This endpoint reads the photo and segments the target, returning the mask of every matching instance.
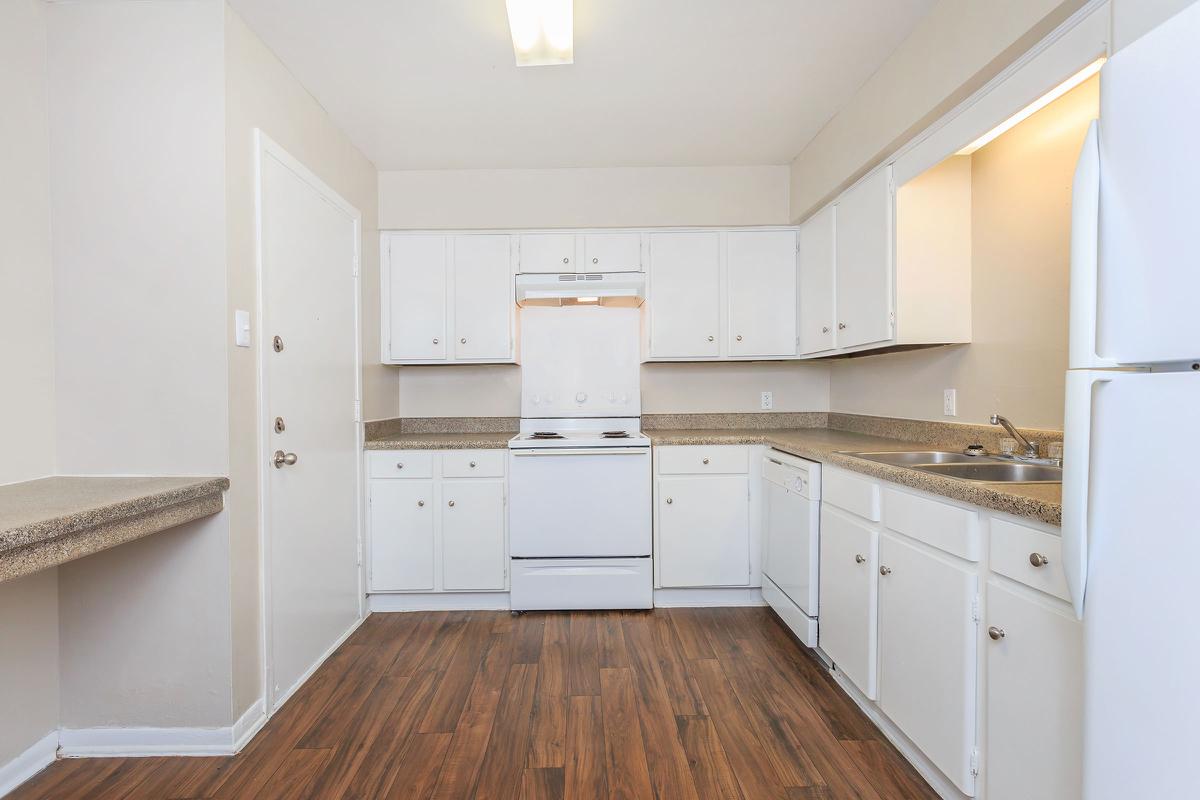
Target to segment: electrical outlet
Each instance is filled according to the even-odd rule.
[[[763,391],[761,394],[761,401],[760,406],[762,410],[771,410],[773,406],[773,399],[772,392],[768,391]]]
[[[943,399],[943,414],[946,416],[956,416],[956,389],[945,389]]]

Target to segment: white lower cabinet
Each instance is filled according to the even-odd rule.
[[[506,482],[502,459],[496,459],[494,451],[369,451],[370,591],[375,592],[433,592],[504,591],[507,586]],[[455,477],[465,470],[479,469],[484,478]]]
[[[879,535],[871,524],[826,504],[821,512],[819,609],[819,645],[845,675],[870,699],[876,699],[878,548]]]
[[[979,583],[977,567],[888,532],[882,533],[879,548],[879,707],[964,794],[974,795],[978,637],[973,611],[976,607]]]

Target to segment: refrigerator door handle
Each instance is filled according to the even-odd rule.
[[[1069,368],[1102,368],[1116,365],[1112,362],[1101,358],[1097,351],[1099,258],[1099,215],[1101,171],[1099,140],[1099,120],[1093,120],[1090,124],[1076,166],[1072,190],[1070,261]]]
[[[1076,616],[1082,620],[1087,579],[1088,557],[1088,526],[1090,467],[1090,452],[1094,387],[1098,384],[1110,382],[1115,378],[1115,374],[1102,371],[1072,371],[1067,372],[1064,423],[1064,438],[1062,504],[1062,523],[1061,528],[1064,572]]]

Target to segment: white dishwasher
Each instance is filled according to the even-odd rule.
[[[820,464],[771,449],[763,459],[764,494],[766,501],[763,581],[762,590],[764,598],[802,642],[811,648],[817,645],[818,613],[820,487]]]

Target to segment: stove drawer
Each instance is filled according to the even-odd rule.
[[[504,465],[507,454],[507,450],[453,450],[442,453],[442,476],[449,478],[478,477],[504,477]]]
[[[749,448],[741,445],[698,446],[684,445],[658,447],[658,463],[657,467],[659,474],[746,474],[749,470]]]
[[[636,609],[651,608],[653,604],[652,560],[648,557],[631,559],[524,559],[512,561],[510,603],[512,610],[622,609]]]

